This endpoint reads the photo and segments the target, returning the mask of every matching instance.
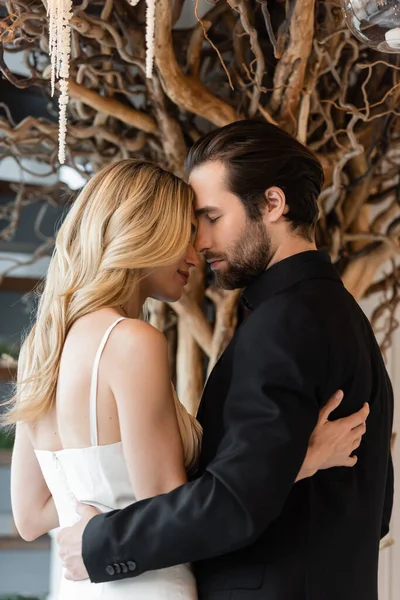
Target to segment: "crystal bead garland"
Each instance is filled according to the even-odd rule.
[[[59,113],[59,145],[58,156],[60,164],[64,164],[65,160],[65,148],[66,140],[68,93],[69,65],[71,46],[71,35],[70,20],[72,16],[72,0],[48,0],[48,7],[47,12],[49,24],[49,51],[51,63],[51,95],[54,95],[55,84],[56,78],[60,80]]]

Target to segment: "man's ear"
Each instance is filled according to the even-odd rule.
[[[267,202],[264,214],[264,219],[265,217],[270,224],[276,222],[284,215],[290,210],[286,202],[286,198],[285,194],[281,188],[274,186],[266,190],[265,194]]]

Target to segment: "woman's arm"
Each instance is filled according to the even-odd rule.
[[[17,423],[11,470],[11,492],[12,510],[15,524],[20,535],[25,541],[31,541],[53,529],[59,526],[58,516],[52,496],[45,481],[28,434],[27,425],[23,423]]]
[[[131,481],[136,499],[143,499],[166,493],[183,484],[187,481],[185,469],[182,442],[178,424],[170,377],[167,342],[164,335],[147,323],[132,320],[123,322],[115,331],[106,350],[106,366],[108,379],[117,404],[123,449]]]

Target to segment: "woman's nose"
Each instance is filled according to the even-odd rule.
[[[197,253],[192,243],[190,243],[188,247],[188,249],[185,261],[189,266],[194,267],[198,267],[200,264],[200,258]]]
[[[194,247],[197,253],[202,254],[209,248],[208,240],[206,238],[203,231],[203,227],[199,224],[197,229],[196,238],[194,242]]]

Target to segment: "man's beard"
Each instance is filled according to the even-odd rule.
[[[266,270],[268,264],[272,258],[271,241],[269,236],[262,221],[254,221],[248,220],[240,237],[232,246],[230,250],[223,254],[218,254],[218,258],[210,253],[205,253],[206,260],[216,258],[226,261],[226,268],[222,271],[215,270],[215,274],[218,285],[223,288],[231,290],[246,287],[257,277]]]

